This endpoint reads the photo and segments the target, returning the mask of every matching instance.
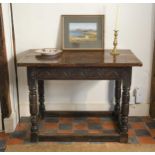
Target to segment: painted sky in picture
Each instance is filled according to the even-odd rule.
[[[97,23],[70,23],[69,26],[69,30],[72,30],[70,31],[79,29],[86,30],[91,29],[96,31],[97,29]]]
[[[97,23],[69,23],[69,41],[72,43],[89,42],[96,41],[97,37]]]

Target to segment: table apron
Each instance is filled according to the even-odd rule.
[[[132,68],[133,67],[101,67],[97,68],[89,67],[70,68],[61,68],[43,67],[28,67],[28,73],[31,78],[31,79],[42,80],[112,80],[123,79],[127,79],[131,76]]]

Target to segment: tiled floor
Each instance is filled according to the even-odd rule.
[[[54,117],[50,117],[40,122],[39,130],[41,133],[48,134],[73,134],[71,133],[82,134],[115,134],[116,132],[116,128],[111,118],[107,117],[84,117],[76,118]],[[129,120],[129,143],[155,144],[155,121],[150,118],[146,117],[130,117]],[[16,130],[12,133],[10,134],[0,133],[0,149],[5,148],[6,145],[9,144],[11,145],[16,144],[30,143],[29,139],[30,127],[30,122],[29,118],[21,118],[21,122],[17,125]]]

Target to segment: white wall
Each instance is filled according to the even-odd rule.
[[[60,16],[63,14],[105,14],[105,48],[112,48],[113,36],[113,29],[115,14],[115,4],[13,4],[14,20],[17,53],[20,53],[26,50],[34,48],[56,47],[61,49],[61,27]],[[133,68],[133,79],[131,92],[136,87],[140,87],[141,97],[140,99],[142,104],[138,105],[133,105],[130,107],[131,115],[148,115],[150,88],[150,81],[153,40],[153,4],[121,4],[120,21],[119,44],[119,48],[130,49],[143,61],[143,68]],[[109,92],[113,93],[113,81],[109,82],[105,81],[47,81],[45,85],[46,104],[48,109],[56,109],[67,110],[71,109],[78,110],[80,109],[85,110],[91,109],[92,110],[97,109],[95,110],[109,109],[110,103],[114,99],[108,95]],[[18,68],[19,84],[21,115],[29,115],[28,96],[28,91],[25,68]],[[131,97],[131,104],[133,99]]]

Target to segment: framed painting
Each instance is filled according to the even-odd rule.
[[[65,50],[103,50],[104,48],[104,15],[62,15],[62,49]]]

